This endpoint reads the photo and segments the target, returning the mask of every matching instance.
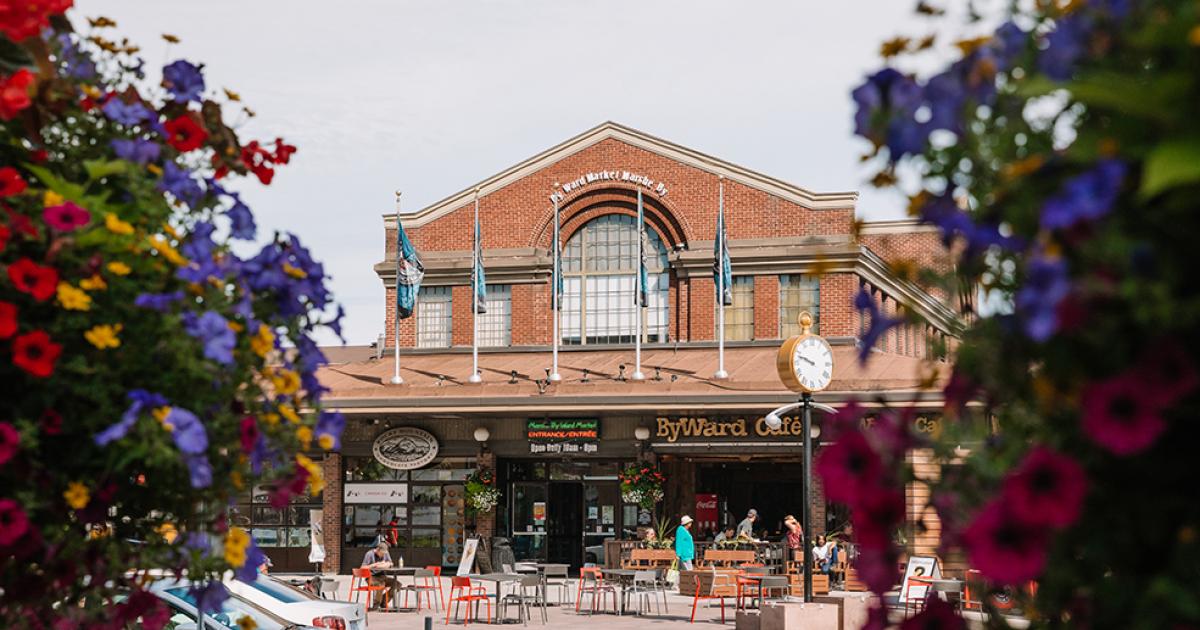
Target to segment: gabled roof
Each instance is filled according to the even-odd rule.
[[[608,139],[616,140],[716,175],[723,175],[730,180],[812,209],[842,209],[854,207],[858,197],[856,191],[823,193],[814,192],[625,126],[609,121],[597,126],[416,212],[402,215],[405,228],[419,227],[471,201],[476,187],[482,196],[504,187],[532,173]],[[397,213],[385,213],[386,218],[394,218]]]

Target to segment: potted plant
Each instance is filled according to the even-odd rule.
[[[494,471],[488,468],[479,468],[468,477],[465,484],[466,505],[472,511],[478,513],[488,513],[495,509],[500,497],[500,490],[496,486]]]
[[[663,499],[664,494],[662,486],[665,479],[664,475],[652,464],[645,463],[641,464],[634,463],[628,466],[618,474],[621,485],[622,500],[626,503],[634,503],[645,509],[653,509],[656,504]]]

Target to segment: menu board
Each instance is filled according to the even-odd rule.
[[[463,552],[465,521],[465,491],[463,485],[447,485],[442,487],[442,532],[443,566],[453,566],[458,564]]]
[[[600,420],[594,419],[527,419],[526,437],[529,444],[531,453],[597,453],[599,442]]]

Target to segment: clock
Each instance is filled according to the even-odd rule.
[[[777,357],[777,369],[781,382],[789,389],[796,392],[814,392],[823,390],[829,386],[832,380],[833,366],[832,348],[824,338],[810,332],[812,321],[811,315],[806,311],[801,313],[798,319],[801,327],[801,334],[788,339],[781,345]]]

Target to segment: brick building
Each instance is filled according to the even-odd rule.
[[[782,339],[798,333],[797,314],[808,310],[835,353],[832,385],[815,399],[834,406],[856,397],[941,407],[920,385],[945,374],[939,357],[953,342],[956,297],[919,286],[904,276],[905,260],[941,267],[949,263],[935,232],[909,221],[863,223],[855,219],[856,192],[816,193],[620,125],[605,123],[412,214],[384,214],[384,259],[374,267],[387,292],[385,353],[327,366],[320,377],[332,390],[326,399],[350,418],[341,450],[325,459],[324,538],[331,566],[349,569],[378,534],[392,540],[409,563],[457,565],[465,531],[511,537],[516,555],[580,563],[595,555],[606,539],[630,535],[652,515],[622,501],[616,473],[633,462],[655,462],[668,478],[659,516],[693,515],[702,532],[758,508],[768,534],[800,506],[800,432],[789,417],[778,430],[764,425],[764,413],[796,399],[776,377],[775,356]],[[415,315],[398,326],[402,385],[388,384],[393,371],[396,226],[399,217],[426,267]],[[725,308],[725,367],[729,377],[718,380],[713,246],[721,186],[733,274],[733,304]],[[912,314],[911,321],[882,337],[865,367],[855,359],[865,323],[851,304],[860,290],[870,291],[886,315]],[[477,197],[487,284],[487,313],[478,316],[480,383],[471,383],[473,322],[471,308],[472,224]],[[554,200],[561,216],[563,292],[559,381],[551,381]],[[494,471],[502,495],[495,511],[472,516],[462,509],[465,477],[481,466]],[[649,306],[634,308],[639,190],[645,214]],[[838,514],[828,513],[818,487],[813,500],[814,530],[842,526]],[[641,317],[643,380],[633,380],[635,317]]]

